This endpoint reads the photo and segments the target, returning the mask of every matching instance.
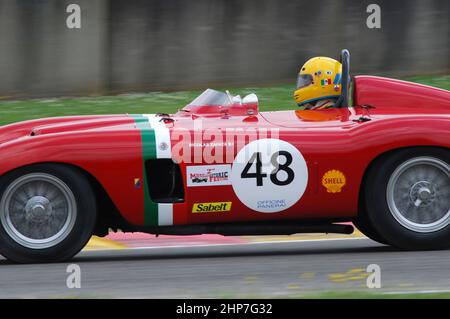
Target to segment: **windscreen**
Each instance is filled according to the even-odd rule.
[[[198,106],[207,105],[228,106],[232,104],[232,100],[231,98],[227,93],[218,91],[211,89],[207,89],[197,97],[191,102],[187,105],[193,105]]]

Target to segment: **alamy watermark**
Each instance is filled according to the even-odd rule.
[[[381,267],[377,264],[371,264],[367,266],[366,271],[369,275],[366,280],[366,282],[367,288],[372,289],[377,288],[381,288]]]
[[[366,24],[369,29],[380,29],[381,27],[381,7],[377,4],[371,4],[367,6],[366,13],[370,13],[366,20]]]
[[[66,24],[67,28],[72,29],[81,29],[81,7],[77,4],[69,4],[66,9],[66,13],[69,13],[66,20]]]
[[[203,128],[203,123],[201,119],[197,119],[193,121],[193,129],[181,128],[174,129],[171,134],[171,139],[173,144],[172,151],[173,158],[179,163],[184,163],[189,164],[193,163],[220,164],[233,162],[236,156],[236,152],[241,149],[246,145],[253,141],[264,139],[270,139],[273,141],[279,141],[279,136],[280,130],[276,128],[232,127],[224,128],[209,127]],[[258,151],[268,154],[272,154],[273,150],[277,148],[278,144],[268,143],[259,147]],[[164,149],[165,145],[158,145],[159,149]]]
[[[72,289],[76,288],[77,289],[81,288],[81,267],[77,264],[69,264],[66,269],[66,271],[69,275],[67,277],[66,282],[67,288]]]

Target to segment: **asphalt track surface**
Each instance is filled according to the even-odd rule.
[[[14,265],[0,257],[0,298],[76,298],[221,298],[301,296],[326,291],[375,291],[366,287],[367,274],[366,267],[370,264],[379,264],[381,271],[381,287],[377,292],[450,291],[450,251],[406,252],[384,246],[367,239],[349,239],[333,240],[273,242],[185,247],[142,248],[136,249],[84,251],[75,257],[71,262],[79,265],[81,270],[81,288],[68,289],[66,284],[68,263],[52,264]]]

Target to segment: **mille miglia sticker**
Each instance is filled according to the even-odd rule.
[[[227,164],[221,165],[204,165],[188,166],[186,167],[187,183],[187,187],[204,186],[210,186],[231,185],[230,173],[231,169],[231,165]]]

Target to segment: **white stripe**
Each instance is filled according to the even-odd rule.
[[[169,203],[165,204],[158,204],[158,225],[161,226],[166,226],[173,225],[173,204]]]
[[[441,290],[437,289],[433,290],[413,290],[407,291],[409,290],[401,291],[393,291],[385,292],[383,293],[387,295],[406,294],[429,294],[446,293],[450,293],[450,290],[446,289]]]
[[[155,134],[156,150],[156,155],[158,159],[163,158],[172,158],[171,149],[170,131],[162,121],[160,123],[161,117],[156,117],[155,114],[143,114],[144,117],[147,117],[150,125],[153,129]],[[166,226],[173,225],[173,204],[169,203],[162,204],[158,204],[158,226]],[[163,146],[164,148],[160,147]]]
[[[143,116],[148,118],[150,125],[154,130],[155,133],[156,149],[157,158],[172,158],[171,150],[170,131],[162,121],[160,123],[161,117],[157,117],[153,114],[144,114]],[[164,148],[160,147],[163,146]]]

